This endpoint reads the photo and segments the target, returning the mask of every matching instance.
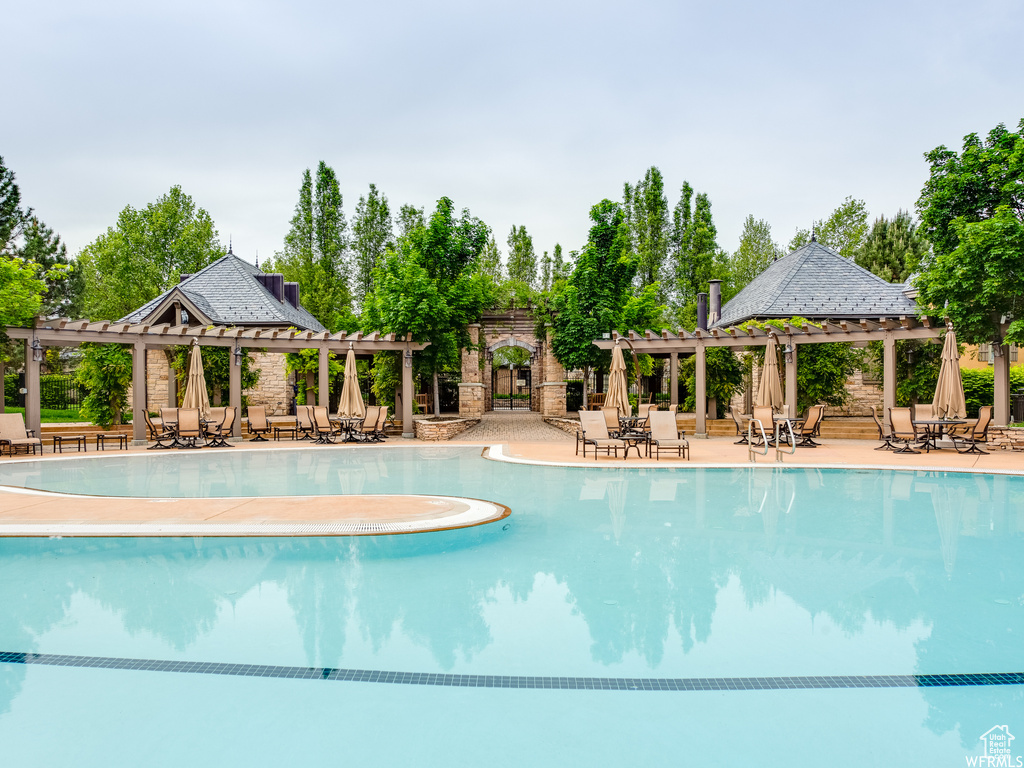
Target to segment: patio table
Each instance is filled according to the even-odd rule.
[[[932,449],[939,449],[937,442],[943,435],[947,426],[959,426],[967,423],[966,419],[932,419],[928,420],[914,420],[915,425],[924,427],[925,432],[920,444],[928,451]]]

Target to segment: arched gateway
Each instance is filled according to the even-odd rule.
[[[542,339],[537,337],[534,323],[528,310],[519,309],[506,312],[485,314],[480,324],[471,324],[468,329],[474,346],[462,353],[462,380],[459,386],[459,414],[465,417],[477,417],[486,411],[497,410],[503,411],[532,410],[546,416],[565,416],[565,371],[550,351],[550,329]]]

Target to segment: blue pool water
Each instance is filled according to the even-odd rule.
[[[513,515],[501,523],[441,533],[357,538],[0,540],[0,651],[41,654],[51,665],[0,661],[0,766],[485,765],[959,765],[984,749],[979,737],[997,724],[1024,735],[1024,685],[950,684],[949,675],[1024,673],[1024,478],[950,473],[782,468],[577,469],[505,464],[481,459],[479,449],[375,449],[207,452],[0,464],[0,483],[67,492],[149,497],[370,493],[421,493],[484,498],[509,505]],[[727,690],[588,690],[578,681],[689,681],[715,677]],[[349,669],[408,673],[385,683],[334,680]],[[946,681],[932,686],[890,687],[877,676],[909,676]],[[99,657],[146,661],[143,670],[91,668]],[[160,662],[218,662],[226,667],[161,671]],[[829,687],[798,688],[807,676],[828,677]],[[783,687],[755,690],[768,677]],[[312,668],[311,680],[285,677]]]

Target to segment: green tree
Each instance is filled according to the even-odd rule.
[[[793,251],[811,241],[812,233],[817,241],[835,250],[847,258],[853,258],[862,246],[868,230],[867,213],[864,201],[849,196],[833,212],[827,220],[814,222],[813,232],[803,229],[798,230],[789,246],[789,250]]]
[[[200,350],[203,364],[207,393],[211,403],[215,402],[217,394],[221,396],[221,402],[226,404],[230,395],[230,370],[234,363],[232,350],[227,347],[200,346]],[[172,368],[176,376],[179,404],[187,388],[191,346],[186,345],[179,345],[168,348]],[[246,392],[256,387],[261,376],[261,369],[254,366],[251,354],[254,350],[243,348],[242,353],[240,378],[242,394],[242,409],[248,408],[248,398]]]
[[[856,253],[855,262],[859,265],[890,282],[902,283],[909,277],[915,267],[923,261],[928,253],[928,243],[920,234],[917,226],[909,212],[900,210],[891,221],[883,216],[876,219],[862,246]]]
[[[631,233],[632,246],[637,256],[638,268],[637,279],[641,287],[657,283],[666,285],[664,268],[668,258],[669,244],[669,210],[661,171],[655,166],[651,166],[633,188],[626,184],[624,196]]]
[[[121,424],[127,405],[127,391],[132,379],[132,353],[128,344],[98,344],[88,343],[82,345],[82,359],[76,371],[76,379],[88,392],[81,405],[81,414],[89,420],[106,428]]]
[[[27,326],[39,312],[42,305],[42,296],[46,289],[46,281],[41,277],[38,265],[15,256],[0,255],[0,326]]]
[[[547,251],[544,251],[540,262],[541,266],[540,271],[540,288],[543,292],[549,290],[551,286],[552,260]]]
[[[509,281],[517,281],[531,287],[536,287],[537,275],[537,261],[532,238],[523,225],[517,228],[514,224],[507,239],[508,251],[507,273]]]
[[[633,286],[637,268],[636,260],[629,246],[629,232],[621,206],[608,200],[603,200],[591,209],[590,216],[592,223],[587,244],[576,260],[575,267],[562,289],[553,299],[554,308],[552,350],[560,362],[569,370],[582,370],[584,374],[584,403],[587,397],[586,383],[592,368],[607,364],[608,354],[592,344],[594,340],[613,330],[646,329],[660,329],[660,318],[664,308],[657,303],[658,284],[650,285],[637,292]]]
[[[924,155],[930,164],[930,174],[917,205],[924,235],[931,243],[934,252],[921,263],[921,273],[915,280],[921,307],[942,308],[956,328],[959,339],[968,343],[1008,342],[1024,344],[1024,209],[1024,118],[1015,134],[999,124],[983,142],[975,133],[965,137],[960,155],[942,146]]]
[[[83,270],[67,256],[66,247],[59,236],[36,217],[31,214],[23,230],[23,244],[20,251],[24,258],[39,265],[46,280],[46,286],[41,309],[42,314],[75,318],[82,316],[85,283]]]
[[[782,250],[772,239],[770,225],[765,220],[755,220],[752,215],[748,215],[744,222],[739,245],[731,260],[731,277],[734,290],[739,291],[761,273],[770,263],[784,255]]]
[[[0,255],[14,255],[15,243],[19,234],[23,219],[20,189],[15,180],[15,173],[6,166],[0,155]]]
[[[425,225],[424,211],[423,207],[418,208],[412,205],[406,204],[400,207],[399,213],[397,218],[398,236],[404,238],[410,237],[413,232],[418,230]]]
[[[212,219],[204,209],[196,207],[192,199],[176,186],[140,211],[128,206],[119,213],[117,224],[84,248],[77,258],[84,274],[85,288],[83,300],[85,313],[92,318],[115,319],[128,314],[178,282],[181,274],[197,272],[224,254]]]
[[[715,400],[724,407],[728,404],[735,392],[741,387],[744,377],[744,366],[731,348],[721,347],[708,347],[705,353],[706,382],[706,398]],[[696,356],[689,356],[683,359],[679,369],[687,394],[683,402],[683,411],[694,411],[696,407]]]
[[[343,201],[335,172],[321,160],[314,181],[309,169],[304,172],[299,197],[282,252],[277,253],[273,268],[283,274],[286,280],[299,283],[304,307],[321,323],[332,332],[353,326],[351,315],[351,298],[348,285],[348,251],[347,224],[343,211]]]
[[[710,201],[706,193],[698,193],[695,198],[692,212],[689,206],[693,191],[688,183],[684,183],[680,199],[674,211],[672,241],[676,296],[680,317],[689,319],[695,316],[697,293],[707,292],[709,282],[716,274],[716,263],[722,258],[717,243],[717,229],[713,221]]]
[[[387,198],[379,193],[375,185],[370,183],[368,196],[359,198],[353,223],[353,248],[355,259],[356,273],[355,298],[362,307],[367,295],[372,292],[374,271],[381,265],[392,240],[392,221]]]
[[[466,210],[456,219],[452,200],[442,197],[427,225],[413,228],[398,244],[398,251],[392,251],[375,277],[376,288],[367,304],[366,325],[385,332],[393,332],[401,336],[411,334],[414,340],[431,344],[420,355],[421,364],[434,378],[434,411],[440,413],[439,391],[437,374],[444,369],[456,370],[460,363],[460,351],[472,344],[466,325],[479,320],[484,308],[491,305],[494,299],[493,281],[479,269],[479,259],[490,237],[490,229]]]
[[[496,284],[501,284],[503,277],[503,273],[501,259],[501,253],[493,236],[490,237],[484,250],[480,257],[479,268],[482,273],[489,275]]]
[[[560,244],[556,243],[553,252],[551,270],[551,277],[552,287],[559,282],[567,279],[571,271],[572,265],[563,261],[563,250]]]

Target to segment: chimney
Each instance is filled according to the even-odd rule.
[[[299,297],[299,284],[296,282],[284,282],[284,296],[287,302],[297,309],[300,306]]]
[[[183,283],[184,282],[192,276],[192,273],[182,273],[179,278],[179,284]]]
[[[283,274],[270,274],[264,273],[255,275],[258,282],[262,285],[279,301],[283,301],[284,285]]]
[[[697,298],[697,327],[702,330],[708,330],[708,318],[707,293],[698,293]]]
[[[709,325],[714,326],[721,318],[721,280],[709,280],[710,292],[710,302]]]

